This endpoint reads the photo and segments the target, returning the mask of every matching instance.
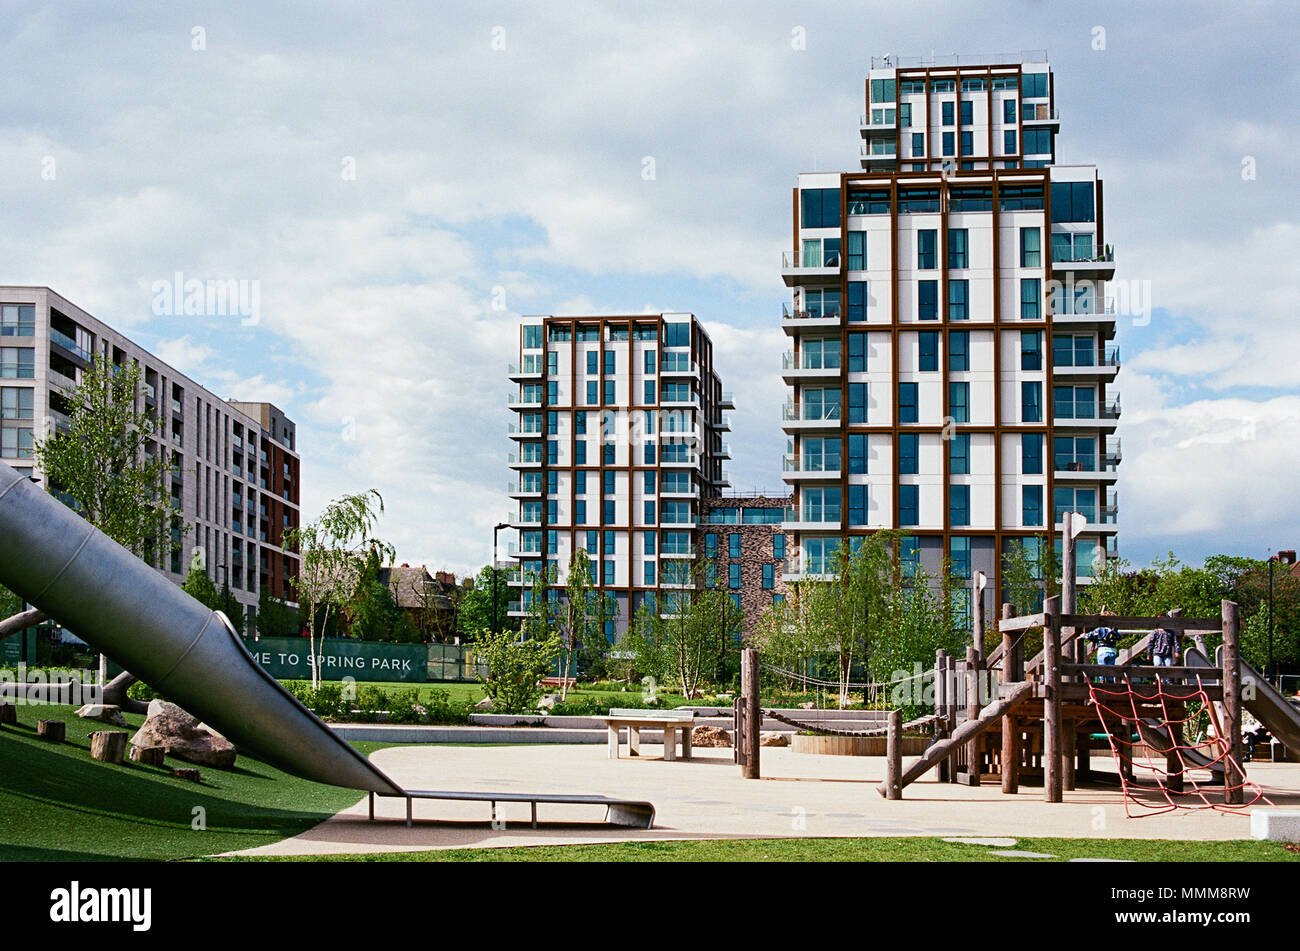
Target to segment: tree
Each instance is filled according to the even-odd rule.
[[[341,496],[328,504],[318,519],[285,533],[285,545],[296,550],[300,558],[299,573],[293,584],[300,603],[305,608],[312,660],[311,665],[313,689],[320,687],[320,673],[317,662],[316,640],[318,628],[323,632],[333,614],[344,610],[355,593],[367,555],[372,553],[382,561],[395,561],[395,548],[373,535],[374,528],[384,509],[383,498],[377,490],[371,489],[365,492]]]
[[[259,594],[259,600],[256,618],[257,629],[262,636],[291,636],[299,633],[300,629],[296,610],[288,606],[284,600],[275,597],[271,594],[269,586],[263,586]]]
[[[561,609],[561,637],[563,664],[561,687],[561,701],[567,697],[568,681],[573,661],[596,636],[603,636],[604,626],[610,615],[608,600],[595,586],[590,559],[584,549],[577,548],[571,557],[566,578],[564,602]]]
[[[348,635],[354,638],[373,641],[393,639],[403,619],[390,590],[381,580],[379,559],[376,551],[371,550],[365,553],[362,569],[358,578],[356,588],[345,608],[348,624]]]
[[[476,658],[486,665],[488,672],[483,681],[485,692],[492,701],[494,709],[513,714],[535,711],[542,692],[540,681],[550,670],[561,650],[560,638],[554,633],[547,637],[520,639],[516,632],[508,631],[496,632],[482,629],[474,633]]]
[[[483,567],[475,578],[467,582],[467,590],[462,600],[456,621],[456,630],[465,641],[471,640],[479,629],[502,630],[508,625],[508,603],[511,598],[511,589],[508,584],[509,570],[488,565]],[[494,576],[495,580],[495,609],[494,604]]]
[[[210,577],[206,571],[196,565],[191,565],[181,586],[184,591],[211,610],[216,610],[221,607],[222,599]]]

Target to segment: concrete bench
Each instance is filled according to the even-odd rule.
[[[1257,808],[1250,811],[1251,836],[1255,839],[1293,843],[1300,843],[1300,809],[1289,808]]]
[[[695,722],[695,712],[690,710],[611,709],[605,719],[608,732],[609,759],[619,759],[620,735],[622,727],[628,730],[629,756],[640,756],[640,729],[663,730],[664,760],[671,761],[676,759],[677,737],[681,736],[682,758],[688,761],[691,757],[691,735]]]
[[[537,803],[577,805],[601,805],[605,807],[604,823],[615,826],[652,829],[656,809],[650,802],[619,800],[603,796],[575,794],[544,794],[415,790],[405,790],[406,810],[406,827],[413,825],[413,799],[490,802],[492,820],[497,822],[496,803],[501,802],[527,802],[531,804],[531,828],[537,828]],[[369,820],[375,820],[375,792],[369,794]]]

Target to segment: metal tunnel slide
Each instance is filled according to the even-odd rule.
[[[1290,704],[1284,696],[1272,686],[1258,670],[1242,658],[1240,663],[1244,705],[1292,755],[1300,756],[1300,711]],[[1184,654],[1184,663],[1188,666],[1202,666],[1215,670],[1222,668],[1211,663],[1204,653],[1197,649],[1189,647]],[[1247,685],[1253,685],[1253,695],[1250,700],[1244,697],[1250,695]]]
[[[62,623],[110,658],[248,752],[295,775],[318,782],[395,796],[405,795],[402,789],[296,700],[254,661],[223,614],[210,610],[6,464],[0,462],[0,583]]]
[[[656,809],[648,802],[583,795],[404,790],[300,703],[254,660],[223,613],[211,611],[8,465],[0,461],[0,583],[75,632],[88,643],[247,752],[294,775],[317,782],[371,792],[370,815],[374,818],[374,795],[406,799],[408,827],[412,822],[411,799],[482,801],[491,803],[495,820],[497,802],[531,802],[534,827],[537,803],[604,806],[606,824],[652,829]]]

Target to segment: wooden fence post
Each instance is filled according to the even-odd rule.
[[[1223,647],[1222,663],[1223,669],[1222,681],[1224,718],[1223,727],[1229,755],[1224,765],[1224,804],[1241,805],[1244,799],[1242,786],[1245,779],[1244,771],[1240,766],[1243,756],[1239,642],[1240,623],[1238,604],[1224,599],[1221,604]]]
[[[1020,760],[1020,730],[1018,718],[1012,714],[1003,719],[1001,726],[1001,766],[1002,790],[1004,794],[1014,794],[1018,792],[1018,787]],[[1017,652],[1011,632],[1002,630],[1002,663],[999,681],[1006,686],[1018,679],[1016,675],[1015,659]],[[1001,610],[1001,618],[1008,620],[1015,616],[1013,605],[1004,603]]]
[[[744,718],[745,698],[742,693],[733,699],[733,728],[732,733],[733,763],[743,766],[745,761],[744,752],[745,748],[743,739],[744,733]]]
[[[745,704],[743,712],[745,749],[742,767],[742,777],[749,779],[760,779],[760,752],[761,724],[759,674],[759,652],[753,648],[744,648],[741,654],[742,692]]]
[[[965,679],[966,687],[966,711],[968,723],[978,719],[981,709],[979,684],[980,678],[980,666],[976,650],[972,647],[967,647]],[[981,774],[981,766],[979,748],[981,738],[977,737],[967,745],[966,752],[967,763],[966,784],[973,786],[980,786]]]
[[[1043,745],[1044,801],[1054,803],[1063,802],[1063,758],[1060,661],[1061,654],[1059,616],[1060,612],[1060,596],[1053,596],[1044,601],[1044,678],[1046,693],[1044,704],[1044,738]]]
[[[902,739],[901,735],[902,723],[902,710],[891,710],[888,717],[886,775],[887,799],[896,800],[902,798],[901,778],[902,774]]]
[[[950,735],[950,730],[947,715],[948,692],[949,688],[946,667],[947,651],[939,647],[936,651],[934,677],[934,704],[935,714],[940,718],[936,724],[938,732],[944,737]],[[949,779],[950,760],[946,759],[938,765],[937,774],[938,781],[946,783]]]

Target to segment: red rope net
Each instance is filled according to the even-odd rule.
[[[1215,720],[1217,738],[1213,743],[1214,756],[1207,756],[1199,746],[1182,742],[1190,716],[1175,719],[1170,716],[1169,703],[1199,702],[1214,717],[1213,707],[1198,676],[1196,688],[1181,684],[1177,690],[1157,676],[1153,684],[1154,692],[1143,691],[1142,703],[1159,707],[1160,717],[1144,716],[1138,708],[1138,697],[1126,675],[1120,690],[1089,682],[1090,696],[1108,740],[1121,781],[1127,817],[1131,818],[1165,813],[1179,809],[1210,809],[1238,815],[1259,802],[1272,805],[1258,784],[1247,781],[1241,765],[1230,754],[1230,748]],[[1252,798],[1240,805],[1227,805],[1222,801],[1225,788],[1254,793]],[[1196,782],[1192,771],[1216,773],[1221,781],[1213,784]],[[1129,754],[1141,741],[1145,762],[1139,762]],[[1181,776],[1182,790],[1169,787],[1168,775]],[[1123,737],[1116,737],[1111,723],[1124,727]],[[1153,757],[1153,745],[1160,760]],[[1207,791],[1219,801],[1213,801]]]

